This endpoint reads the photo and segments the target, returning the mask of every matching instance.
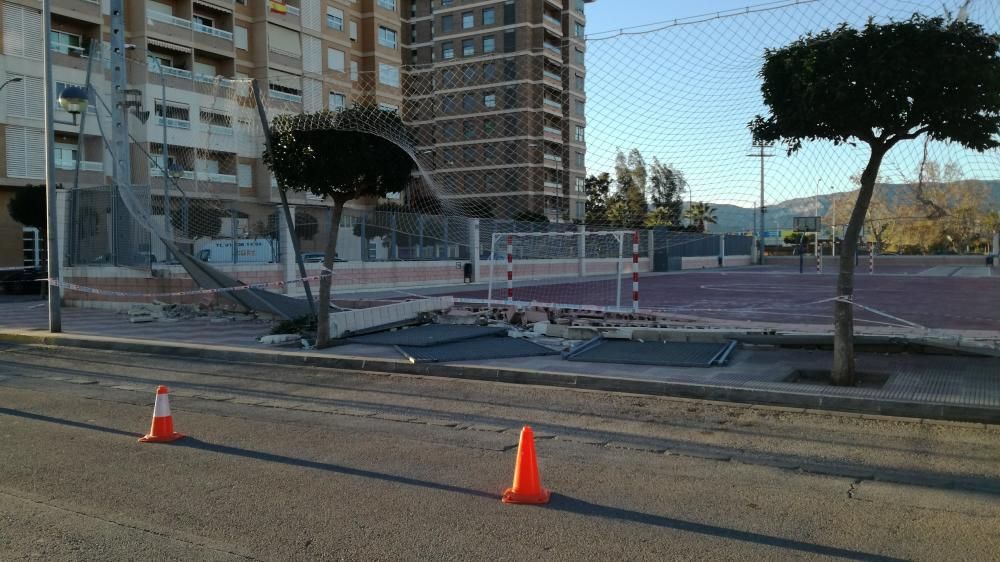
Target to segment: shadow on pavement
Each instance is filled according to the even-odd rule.
[[[793,550],[805,553],[862,561],[895,561],[900,559],[853,550],[827,546],[723,527],[650,514],[619,508],[591,503],[564,495],[553,493],[548,509],[556,510],[589,516],[643,524],[681,531]],[[710,558],[712,554],[705,553]]]
[[[862,561],[893,561],[899,559],[852,550],[827,546],[707,524],[694,522],[592,503],[565,495],[553,494],[551,503],[542,509],[561,511],[589,517],[594,517],[654,526],[680,531],[786,549],[812,554]],[[170,445],[180,447],[299,467],[423,488],[438,491],[452,492],[495,501],[499,500],[497,494],[456,486],[346,466],[292,457],[202,441],[191,437],[187,437]],[[134,438],[138,435],[127,431],[35,413],[0,407],[0,414]]]

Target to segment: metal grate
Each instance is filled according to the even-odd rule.
[[[456,342],[484,337],[500,337],[506,335],[508,328],[500,327],[487,327],[468,325],[429,324],[421,326],[391,331],[387,331],[348,338],[349,342],[370,345],[391,345],[423,347]]]
[[[735,346],[735,342],[716,343],[668,342],[640,342],[624,340],[611,340],[595,338],[571,351],[564,357],[570,361],[578,361],[663,366],[694,367],[707,367],[724,364]]]
[[[526,340],[520,339],[487,337],[473,339],[428,347],[406,346],[397,346],[398,350],[412,362],[445,362],[526,357],[550,355],[556,355],[558,352]]]

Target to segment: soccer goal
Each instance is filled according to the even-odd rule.
[[[638,282],[640,267],[639,233],[631,231],[598,231],[594,232],[493,232],[489,252],[481,257],[488,260],[488,298],[489,303],[546,306],[559,308],[607,311],[638,311]]]

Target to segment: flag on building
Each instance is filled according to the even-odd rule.
[[[288,8],[285,0],[269,0],[270,10],[275,13],[286,14],[288,10]]]

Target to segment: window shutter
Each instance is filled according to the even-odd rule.
[[[321,31],[321,8],[319,0],[302,0],[300,7],[301,24],[303,28],[317,31]]]
[[[322,72],[322,41],[314,37],[304,35],[302,39],[303,43],[302,49],[303,53],[302,63],[304,72],[316,73],[318,74]]]
[[[252,167],[248,164],[238,164],[237,169],[237,176],[238,186],[241,188],[253,188],[252,177]]]
[[[44,135],[42,130],[17,126],[7,126],[6,131],[6,143],[7,177],[39,179],[44,179]]]
[[[4,2],[2,11],[3,23],[3,45],[5,54],[24,57],[36,60],[41,60],[43,54],[41,16],[40,11]]]
[[[303,111],[308,112],[315,112],[323,109],[322,94],[323,94],[322,81],[307,78],[303,80]]]

